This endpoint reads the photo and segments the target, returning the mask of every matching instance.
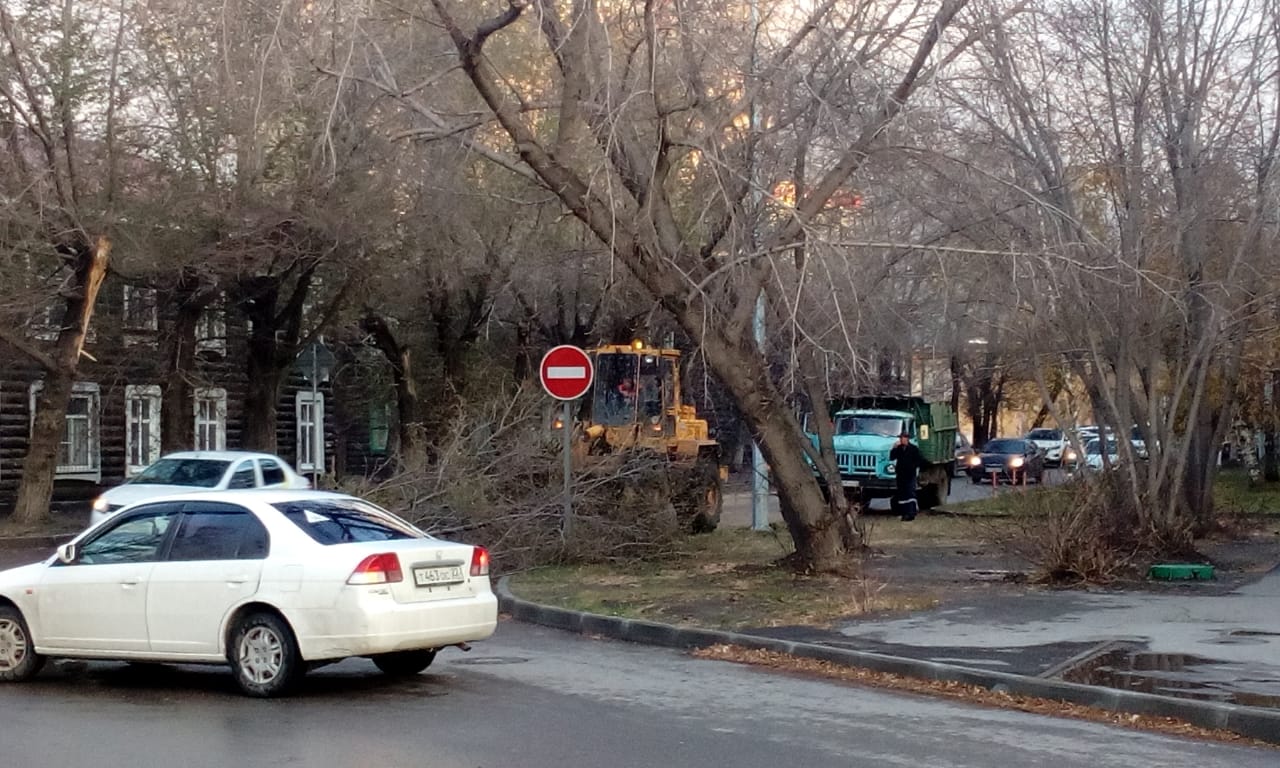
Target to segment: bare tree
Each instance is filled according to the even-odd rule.
[[[1004,218],[1018,234],[1027,254],[999,286],[1008,324],[1041,350],[1040,360],[1065,363],[1087,387],[1096,416],[1119,435],[1131,529],[1153,534],[1158,545],[1180,548],[1211,513],[1215,455],[1230,421],[1233,385],[1255,316],[1272,301],[1258,277],[1269,273],[1271,248],[1261,247],[1265,221],[1276,201],[1277,85],[1273,67],[1277,54],[1274,2],[1114,3],[1085,0],[998,24],[984,40],[972,76],[948,93],[970,115],[969,139],[1004,148],[1004,166],[982,169],[983,182],[1008,204]],[[1151,458],[1143,462],[1128,438],[1133,424]]]
[[[110,261],[113,197],[117,190],[116,110],[121,100],[118,75],[119,57],[127,17],[118,9],[83,9],[71,0],[64,0],[56,6],[21,9],[0,4],[0,138],[5,148],[0,193],[5,202],[6,231],[0,245],[40,286],[32,297],[37,321],[49,340],[46,344],[24,334],[27,323],[11,314],[0,323],[0,341],[38,366],[42,377],[13,518],[26,524],[41,522],[49,508],[69,399],[79,370],[99,293]],[[92,58],[106,39],[107,68]]]
[[[935,53],[964,2],[948,0],[932,14],[826,1],[805,18],[786,18],[783,4],[761,3],[769,22],[735,35],[750,14],[746,3],[686,3],[678,6],[632,3],[511,3],[487,16],[483,7],[432,0],[435,16],[448,34],[462,72],[502,131],[503,143],[484,142],[498,164],[540,181],[594,234],[698,344],[709,366],[725,383],[769,461],[801,568],[832,569],[841,563],[843,498],[825,498],[804,456],[835,466],[811,447],[774,378],[767,358],[750,340],[751,321],[760,291],[768,291],[775,322],[782,315],[775,255],[789,251],[861,167],[919,86],[960,49]],[[859,88],[840,94],[849,100],[837,135],[806,157],[812,184],[789,205],[769,217],[752,198],[773,200],[772,187],[753,173],[757,156],[776,129],[750,118],[756,112],[790,122],[796,117],[773,108],[791,88],[806,87],[803,62],[848,49],[847,66],[828,68],[823,76],[856,80]],[[544,123],[535,116],[550,109],[556,119]],[[816,99],[808,107],[821,113],[827,105]]]

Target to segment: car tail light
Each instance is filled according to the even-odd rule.
[[[352,585],[365,585],[391,583],[397,583],[403,581],[403,575],[397,555],[393,553],[382,553],[366,557],[356,568],[346,582]]]
[[[490,569],[490,556],[486,549],[477,546],[473,548],[473,552],[470,567],[470,575],[474,577],[479,576],[485,576],[489,575]]]

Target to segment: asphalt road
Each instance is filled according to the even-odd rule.
[[[737,478],[726,491],[721,524],[727,527],[752,527],[751,497],[748,479]],[[993,486],[989,483],[973,484],[967,475],[953,477],[947,502],[956,503],[990,498],[994,494],[1019,492],[1019,488],[1005,484]],[[1067,475],[1060,469],[1047,469],[1044,480],[1044,485],[1055,485],[1063,482]],[[769,521],[782,523],[776,495],[769,495]],[[876,499],[871,502],[871,513],[887,513],[889,509],[889,499]],[[1037,484],[1033,483],[1028,487],[1035,488]]]
[[[0,685],[0,765],[10,768],[78,766],[265,766],[421,768],[734,767],[906,766],[1103,768],[1232,766],[1236,768],[1275,768],[1277,751],[1196,742],[1099,725],[859,688],[719,662],[700,661],[675,651],[604,641],[506,622],[497,635],[468,654],[448,649],[428,672],[410,681],[388,682],[367,662],[356,660],[315,671],[295,698],[275,701],[248,700],[236,694],[228,672],[215,668],[137,667],[115,664],[74,664],[47,671],[29,685]]]

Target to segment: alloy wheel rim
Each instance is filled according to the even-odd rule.
[[[0,670],[9,671],[17,668],[27,656],[27,641],[25,633],[20,625],[11,619],[0,619]]]
[[[267,684],[279,675],[284,662],[283,644],[279,636],[268,627],[257,626],[249,630],[242,638],[239,650],[239,665],[245,677],[251,682],[257,684]]]

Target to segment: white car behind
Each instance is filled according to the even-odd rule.
[[[194,491],[262,488],[303,489],[312,487],[310,481],[300,475],[284,460],[271,454],[242,451],[193,451],[168,454],[147,467],[124,483],[104,492],[92,504],[90,523],[95,525],[123,507],[143,501]]]
[[[387,675],[413,675],[430,665],[440,649],[488,638],[497,626],[497,600],[490,586],[488,553],[483,548],[434,538],[385,510],[353,497],[317,491],[259,491],[195,493],[132,505],[81,534],[44,562],[0,572],[0,682],[30,680],[49,657],[188,663],[229,664],[243,693],[264,698],[285,694],[309,668],[354,656],[368,657]]]
[[[1061,466],[1066,452],[1069,446],[1067,437],[1061,429],[1041,428],[1036,428],[1029,431],[1024,438],[1036,444],[1044,454],[1046,466]]]

